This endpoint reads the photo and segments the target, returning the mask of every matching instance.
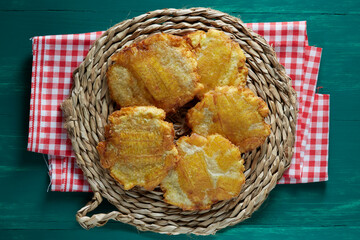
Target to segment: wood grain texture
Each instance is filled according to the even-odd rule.
[[[360,5],[358,1],[288,1],[284,6],[282,1],[234,1],[184,1],[177,3],[166,1],[149,2],[145,1],[100,1],[59,1],[52,3],[45,1],[23,1],[3,1],[0,5],[0,27],[9,36],[0,38],[2,49],[0,60],[0,184],[3,188],[0,199],[0,239],[45,239],[51,236],[55,239],[74,238],[96,239],[114,237],[142,239],[199,239],[204,237],[188,236],[169,236],[152,233],[138,233],[135,228],[124,224],[109,223],[105,227],[88,231],[82,230],[75,220],[75,212],[89,200],[91,195],[87,193],[68,193],[46,192],[49,183],[46,166],[42,155],[26,151],[30,92],[31,64],[31,36],[42,35],[85,32],[103,30],[121,21],[155,9],[170,7],[192,7],[196,6],[211,7],[242,18],[246,22],[287,21],[307,20],[309,43],[323,49],[318,85],[323,87],[318,92],[331,94],[329,181],[325,183],[277,186],[263,205],[252,217],[243,223],[219,232],[216,236],[205,237],[209,239],[234,239],[246,237],[252,239],[277,239],[281,238],[294,239],[356,239],[360,234],[360,176],[357,172],[360,166],[356,150],[360,149],[360,84],[358,70],[358,57],[360,53],[360,32],[356,30],[360,24]],[[112,211],[112,206],[104,204],[99,211]]]

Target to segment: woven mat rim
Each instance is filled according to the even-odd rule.
[[[291,86],[291,79],[286,75],[284,67],[278,63],[274,49],[264,40],[266,39],[243,26],[241,20],[222,12],[207,8],[191,8],[189,9],[163,9],[152,11],[124,21],[117,24],[105,31],[92,45],[86,58],[73,73],[74,81],[73,88],[69,97],[62,105],[62,109],[65,117],[65,126],[72,141],[73,146],[76,153],[76,160],[79,166],[83,171],[85,176],[88,180],[94,193],[93,199],[84,207],[78,211],[76,217],[81,226],[87,229],[97,226],[101,226],[111,219],[134,225],[140,230],[171,234],[191,233],[199,235],[206,235],[213,234],[217,231],[224,228],[238,223],[250,217],[253,212],[259,208],[283,173],[290,165],[295,138],[297,111],[297,99],[295,91]],[[240,28],[249,37],[248,41],[253,44],[252,49],[245,50],[262,58],[263,56],[257,52],[269,52],[270,59],[266,58],[269,64],[274,64],[274,69],[266,69],[258,63],[252,62],[248,62],[249,76],[252,68],[270,72],[273,70],[278,77],[287,80],[280,84],[273,79],[280,89],[285,87],[288,91],[288,96],[279,95],[275,89],[266,90],[273,94],[275,100],[282,100],[286,99],[290,102],[289,121],[290,128],[287,133],[289,135],[284,144],[286,158],[282,163],[279,159],[278,166],[278,171],[272,177],[265,190],[258,193],[265,196],[257,195],[244,211],[240,212],[238,216],[229,221],[223,220],[220,225],[216,222],[208,225],[189,227],[178,227],[169,220],[169,225],[158,225],[137,220],[135,214],[124,214],[126,205],[122,206],[117,205],[107,192],[112,190],[108,190],[102,181],[97,182],[93,175],[95,171],[90,166],[94,166],[89,158],[84,151],[91,151],[87,146],[79,146],[80,138],[84,138],[84,134],[86,134],[86,129],[76,129],[75,125],[85,119],[81,119],[76,114],[75,104],[84,101],[83,88],[94,87],[89,84],[81,82],[79,75],[91,78],[94,61],[99,65],[99,57],[101,64],[102,43],[104,39],[109,39],[114,37],[113,30],[120,26],[124,28],[138,27],[142,23],[147,21],[155,25],[161,22],[162,18],[170,17],[175,18],[204,16],[217,20],[212,22],[211,27],[220,27],[222,30],[233,31],[227,24],[233,24],[234,28]],[[110,202],[120,210],[105,214],[98,214],[88,217],[87,214],[96,208],[102,201],[103,197],[107,198]],[[264,149],[261,149],[261,154],[267,154]],[[89,57],[94,52],[99,54]],[[110,181],[110,185],[118,183]],[[134,193],[129,193],[134,194],[134,198],[139,196]],[[102,120],[96,119],[97,124]],[[133,36],[137,34],[136,30],[132,35]],[[97,88],[95,79],[94,86]],[[88,115],[83,118],[89,118]],[[104,71],[103,67],[100,71]],[[94,110],[90,109],[90,113]]]

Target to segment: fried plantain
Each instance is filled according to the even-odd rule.
[[[165,115],[164,111],[155,107],[128,107],[112,113],[109,117],[109,124],[105,129],[105,136],[106,140],[98,144],[97,148],[102,166],[109,169],[112,176],[123,185],[125,190],[131,189],[135,186],[139,186],[143,187],[147,190],[153,190],[176,164],[178,157],[178,153],[174,143],[174,130],[172,124],[164,121]]]
[[[111,98],[121,107],[134,106],[147,106],[152,105],[163,109],[167,112],[174,112],[177,108],[182,106],[194,98],[194,97],[204,86],[198,82],[200,78],[197,71],[197,61],[191,47],[184,38],[169,34],[162,33],[151,36],[139,42],[134,43],[113,56],[112,59],[115,63],[107,71],[108,84]]]
[[[250,89],[240,87],[229,86],[219,87],[205,94],[203,99],[187,112],[187,118],[188,124],[194,132],[204,136],[217,133],[227,138],[233,143],[238,146],[242,153],[255,149],[262,144],[270,133],[270,126],[263,119],[268,115],[269,110],[265,102],[254,94]]]
[[[175,205],[185,210],[200,210],[209,209],[211,205],[221,200],[227,200],[239,195],[241,188],[245,181],[243,161],[241,157],[239,149],[228,140],[218,134],[205,137],[193,133],[190,137],[183,137],[178,140],[177,145],[180,158],[176,168],[169,172],[169,175],[161,182],[161,187],[164,192],[164,200],[168,203]]]
[[[218,86],[223,86],[227,85],[232,86],[245,86],[247,79],[248,70],[245,64],[246,58],[240,46],[223,32],[213,29],[211,29],[206,32],[202,31],[197,31],[184,36],[193,47],[198,61],[198,71],[200,75],[200,82],[204,85],[204,89],[198,93],[198,97],[201,99],[206,92],[213,89]]]

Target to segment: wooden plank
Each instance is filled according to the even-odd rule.
[[[356,171],[360,166],[356,150],[360,148],[358,137],[360,133],[360,113],[358,105],[360,97],[360,85],[358,74],[358,56],[360,52],[360,32],[356,30],[360,24],[360,5],[358,1],[288,1],[286,5],[277,0],[251,1],[245,4],[232,1],[184,1],[180,3],[135,1],[92,1],[72,1],[68,0],[53,2],[17,0],[0,3],[0,20],[3,32],[9,33],[9,37],[0,38],[0,42],[3,47],[0,59],[0,151],[0,183],[3,189],[0,201],[0,239],[28,239],[105,238],[165,239],[204,238],[192,236],[178,236],[172,237],[151,233],[138,233],[133,226],[111,222],[104,227],[88,231],[82,230],[75,220],[75,214],[91,197],[91,193],[70,193],[46,192],[49,181],[43,155],[26,152],[30,88],[31,64],[31,37],[37,35],[73,33],[103,30],[121,21],[158,8],[173,7],[209,6],[242,18],[245,22],[286,21],[308,20],[309,44],[324,48],[318,85],[323,87],[319,92],[331,94],[331,116],[329,169],[330,179],[325,183],[277,186],[262,207],[243,223],[223,231],[206,239],[235,239],[239,238],[290,239],[352,239],[360,234],[360,194],[359,187],[360,177]],[[114,209],[110,206],[104,203],[97,212],[107,212]]]
[[[290,0],[285,3],[280,0],[249,1],[245,4],[240,2],[232,1],[214,0],[210,2],[206,0],[197,0],[196,2],[187,0],[179,2],[171,2],[163,0],[153,1],[141,1],[140,3],[136,1],[122,1],[104,0],[100,3],[95,1],[87,1],[85,5],[84,2],[67,0],[50,2],[38,1],[31,2],[24,0],[19,1],[3,2],[0,6],[0,10],[25,11],[60,11],[85,12],[112,11],[125,10],[129,12],[137,11],[141,12],[145,12],[157,9],[168,8],[187,8],[200,6],[213,8],[227,12],[236,12],[265,13],[271,15],[279,13],[310,13],[333,14],[359,14],[360,10],[359,2],[350,0],[338,1],[332,1],[330,5],[328,1],[302,1]]]
[[[206,239],[229,240],[246,238],[247,239],[286,239],[290,240],[305,239],[311,240],[326,239],[340,239],[344,240],[353,239],[360,234],[360,228],[358,227],[339,226],[335,227],[298,227],[288,228],[280,226],[272,227],[268,228],[268,227],[259,226],[251,228],[241,228],[231,227],[214,235],[206,236],[182,235],[174,236],[170,236],[148,232],[137,232],[134,227],[123,225],[120,231],[117,226],[106,226],[99,229],[94,229],[87,231],[81,229],[71,230],[66,229],[32,230],[8,230],[1,232],[4,239],[16,239],[20,240],[27,239],[48,239],[50,238],[54,240],[73,239],[111,239],[115,238],[126,239],[156,239],[160,240],[167,239]]]

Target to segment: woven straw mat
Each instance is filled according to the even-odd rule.
[[[279,64],[274,51],[263,38],[244,26],[241,20],[219,11],[206,8],[193,8],[189,9],[165,9],[153,11],[122,22],[110,28],[94,43],[85,59],[73,73],[74,82],[70,97],[61,105],[66,119],[65,123],[79,167],[82,169],[94,193],[92,200],[79,210],[75,217],[81,226],[87,229],[103,225],[110,219],[130,224],[143,231],[152,231],[171,235],[186,233],[201,235],[215,234],[219,230],[238,223],[250,217],[253,212],[259,208],[289,166],[292,155],[295,136],[297,108],[296,95],[291,86],[291,80],[285,73],[284,67]],[[98,142],[104,140],[104,129],[108,115],[114,111],[116,105],[110,100],[106,78],[106,71],[111,62],[110,57],[124,46],[144,38],[152,34],[162,32],[180,35],[197,30],[207,30],[211,28],[222,30],[238,42],[245,53],[249,70],[249,76],[247,86],[267,103],[270,113],[266,120],[271,126],[272,132],[263,145],[257,149],[244,155],[246,181],[239,196],[231,200],[218,202],[210,210],[198,211],[185,211],[163,202],[162,191],[158,188],[151,192],[138,188],[126,191],[110,176],[109,172],[101,167],[96,147]],[[184,108],[169,119],[174,122],[177,137],[189,133],[183,121]],[[89,216],[86,215],[98,206],[104,197],[116,207],[117,211]]]

